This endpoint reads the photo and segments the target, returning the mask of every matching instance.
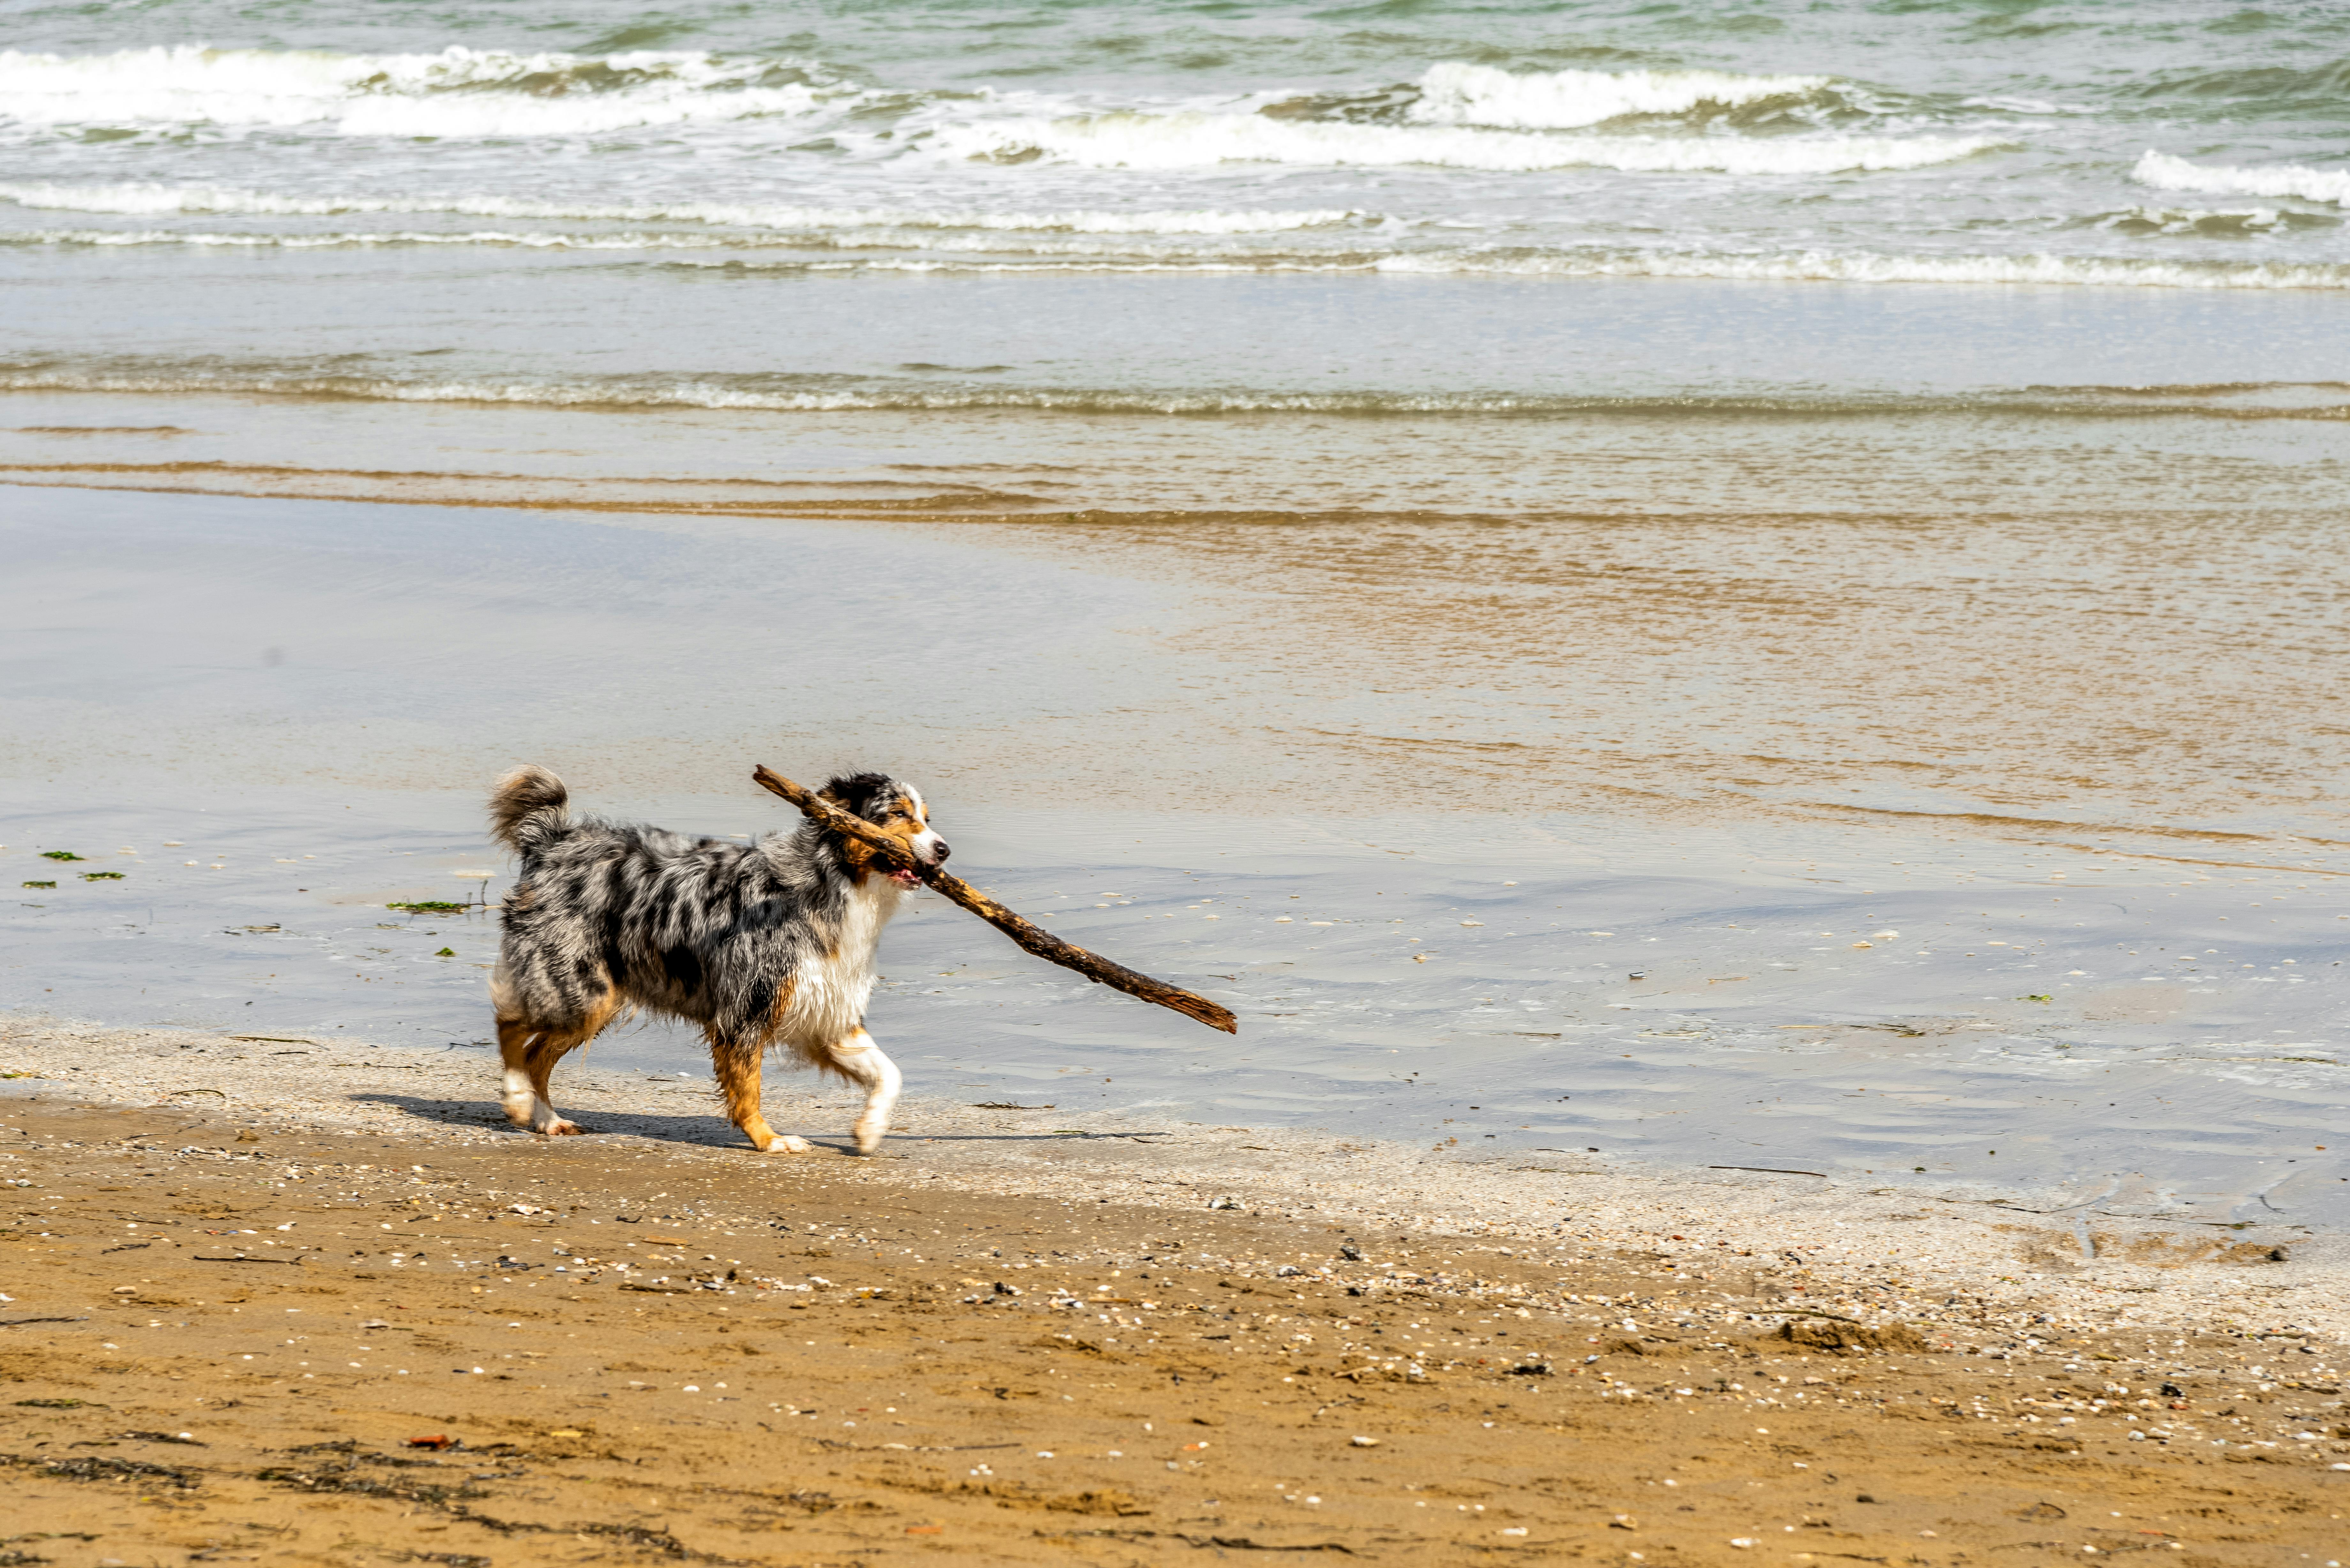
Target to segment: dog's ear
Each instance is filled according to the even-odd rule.
[[[888,775],[878,772],[861,771],[834,777],[818,792],[819,795],[850,813],[870,820],[870,814],[875,805],[892,793],[891,782]]]

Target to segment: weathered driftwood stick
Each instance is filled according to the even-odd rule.
[[[1228,1008],[1116,963],[1052,935],[943,869],[920,862],[902,841],[761,765],[754,770],[754,782],[790,803],[822,827],[868,845],[891,867],[909,870],[936,891],[999,929],[1027,951],[1117,990],[1173,1010],[1228,1033],[1237,1033],[1237,1020]]]

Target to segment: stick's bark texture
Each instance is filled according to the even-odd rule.
[[[867,843],[889,867],[906,868],[936,891],[994,926],[1032,954],[1080,973],[1096,981],[1173,1010],[1228,1033],[1237,1033],[1237,1019],[1228,1009],[1202,997],[1136,971],[1055,937],[943,869],[919,862],[902,841],[761,765],[754,770],[754,782],[790,803],[825,829]]]

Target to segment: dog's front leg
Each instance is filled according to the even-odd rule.
[[[712,1040],[713,1071],[726,1101],[729,1116],[761,1153],[806,1153],[813,1146],[798,1137],[775,1134],[762,1115],[761,1053],[755,1049],[745,1049],[729,1042]]]
[[[867,1102],[851,1130],[859,1154],[873,1154],[888,1130],[890,1115],[902,1086],[900,1070],[882,1053],[861,1025],[844,1039],[828,1048],[828,1057],[837,1069],[867,1090]]]

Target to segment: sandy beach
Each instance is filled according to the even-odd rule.
[[[2350,1053],[2343,515],[2350,252],[2338,6],[1753,0],[1736,7],[1112,1],[764,7],[27,2],[0,54],[0,1564],[1014,1562],[1582,1557],[1613,1563],[2022,1564],[2139,1552],[2231,1568],[2341,1568],[2350,1484]],[[750,773],[908,780],[972,885],[1060,937],[1230,1009],[1230,1036],[1039,962],[927,890],[882,935],[864,1024],[906,1075],[891,1137],[854,1158],[835,1087],[771,1073],[768,1114],[816,1152],[758,1159],[716,1114],[702,1043],[670,1021],[626,1019],[562,1070],[555,1098],[592,1137],[534,1142],[496,1115],[486,989],[516,867],[483,825],[491,782],[525,762],[561,774],[576,810],[744,844],[797,821]]]
[[[950,1561],[1178,1562],[1200,1552],[1323,1552],[1404,1563],[1530,1556],[1682,1563],[2027,1560],[2160,1549],[2186,1563],[2266,1564],[2338,1549],[2350,1441],[2337,1379],[2345,1347],[2338,1248],[2274,1231],[2079,1228],[2059,1216],[1917,1205],[1830,1182],[1727,1172],[1676,1182],[1452,1163],[1390,1147],[1187,1127],[911,1103],[880,1158],[841,1154],[838,1096],[786,1100],[770,1114],[818,1137],[818,1153],[780,1161],[732,1147],[704,1093],[585,1075],[573,1101],[593,1137],[537,1141],[494,1125],[481,1063],[374,1064],[348,1046],[11,1023],[5,1033],[9,1327],[5,1444],[33,1555],[90,1564],[183,1550],[204,1561],[848,1563],[925,1552]]]

